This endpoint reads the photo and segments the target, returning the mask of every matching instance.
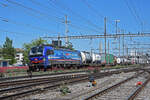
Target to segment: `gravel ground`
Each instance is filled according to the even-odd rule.
[[[78,97],[80,98],[75,98],[75,100],[82,100],[91,95],[97,93],[97,92],[102,90],[115,84],[121,81],[126,79],[131,76],[135,74],[135,72],[130,72],[128,73],[123,73],[116,75],[118,74],[115,74],[109,77],[104,77],[106,78],[102,79],[102,82],[100,78],[98,81],[96,82],[98,82],[98,86],[96,87],[99,87],[95,90],[86,94],[86,95]]]
[[[147,79],[145,79],[145,75],[146,74],[142,75],[129,81],[125,83],[113,90],[103,95],[96,99],[93,100],[126,100],[128,96],[132,93],[133,93],[133,91],[137,88],[136,83],[136,82],[141,81],[143,82]]]
[[[94,100],[126,100],[128,96],[132,93],[133,93],[133,91],[137,88],[136,83],[136,82],[140,81],[144,81],[146,79],[142,77],[137,77],[139,78],[136,78],[127,82],[128,83],[123,84],[115,89],[101,96],[97,99]]]
[[[29,90],[36,88],[40,88],[43,87],[41,84],[40,86],[36,86],[32,87],[34,86],[30,87],[26,87],[26,89],[22,90],[23,89],[19,89],[16,91],[11,91],[0,93],[0,96],[8,95],[16,93],[19,91],[19,92]],[[18,87],[18,86],[19,85],[14,85],[14,86],[0,87],[0,90],[7,89],[7,88],[11,88]],[[61,76],[63,75],[54,75],[52,76],[48,76],[51,77]],[[48,83],[44,85],[45,86],[53,85],[50,83]],[[81,74],[87,74],[85,73],[74,73],[75,74],[73,75]],[[72,75],[74,74],[65,74],[65,75],[62,76],[71,75]],[[20,85],[19,86],[24,86],[24,84]],[[29,83],[28,85],[29,85],[33,83]],[[39,80],[41,78],[40,76]],[[48,78],[47,76],[46,78]],[[13,82],[13,81],[12,80],[12,82]]]
[[[59,92],[59,89],[54,90],[50,90],[46,92],[40,94],[32,95],[31,96],[19,99],[17,100],[24,100],[35,99],[39,99],[56,100],[68,99],[69,98],[69,100],[70,100],[70,98],[76,100],[83,100],[83,98],[88,97],[86,96],[90,94],[85,93],[88,91],[93,91],[93,93],[95,93],[95,91],[92,90],[94,90],[96,88],[101,88],[98,90],[101,90],[107,87],[119,82],[120,81],[125,79],[135,74],[135,72],[128,72],[130,73],[125,73],[115,74],[111,76],[106,77],[99,79],[96,80],[97,84],[97,86],[96,87],[92,87],[91,84],[92,83],[86,82],[72,85],[68,85],[68,86],[70,90],[72,92],[64,96]],[[81,96],[81,94],[84,94],[84,96]]]

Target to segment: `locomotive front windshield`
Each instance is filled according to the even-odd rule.
[[[30,56],[36,55],[36,56],[40,55],[39,56],[43,55],[43,47],[39,46],[41,47],[35,47],[31,48],[30,52]]]

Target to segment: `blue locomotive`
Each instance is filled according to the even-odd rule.
[[[43,68],[44,68],[45,71],[49,66],[49,68],[56,67],[77,67],[81,66],[82,62],[81,54],[80,51],[74,50],[65,49],[61,48],[56,48],[52,46],[46,45],[42,45],[44,46],[40,46],[32,47],[29,54],[29,58],[30,62],[29,66],[29,70],[36,71],[34,70],[39,70]]]

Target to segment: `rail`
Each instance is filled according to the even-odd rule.
[[[146,81],[133,92],[127,99],[128,100],[133,100],[141,91],[146,85],[150,80],[150,76]]]
[[[108,92],[113,89],[128,81],[136,77],[140,74],[145,73],[143,72],[145,71],[141,72],[126,79],[118,83],[107,88],[97,93],[90,96],[84,99],[86,100],[90,100],[99,96],[107,92]]]

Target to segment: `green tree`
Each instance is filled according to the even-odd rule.
[[[0,45],[0,58],[2,58],[2,47]]]
[[[57,48],[62,48],[66,49],[75,50],[73,47],[73,45],[70,41],[68,44],[68,46],[64,46],[56,47]]]
[[[42,39],[43,38],[37,38],[39,39],[32,40],[31,43],[26,43],[23,45],[24,53],[23,51],[24,59],[23,60],[24,64],[30,63],[29,62],[28,55],[30,51],[30,49],[34,46],[38,46],[44,44],[48,44],[47,41]]]
[[[2,55],[4,59],[10,59],[10,64],[14,64],[16,62],[15,57],[16,53],[15,49],[12,44],[14,42],[11,40],[7,37],[6,36],[6,40],[3,46],[2,51]]]
[[[73,45],[70,41],[67,47],[68,48],[72,50],[74,50]]]

